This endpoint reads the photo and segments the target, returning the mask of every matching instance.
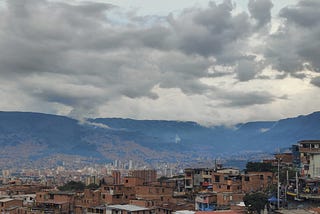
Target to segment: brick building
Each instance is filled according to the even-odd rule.
[[[15,213],[18,208],[23,206],[23,200],[18,199],[4,198],[5,199],[0,199],[0,209],[1,213]]]
[[[71,192],[39,192],[37,193],[36,194],[36,206],[32,208],[35,210],[40,210],[46,212],[51,212],[64,214],[65,213],[69,213],[74,211],[75,203],[75,193]]]
[[[141,178],[143,179],[145,183],[151,183],[157,181],[157,171],[153,169],[149,169],[145,170],[130,170],[128,174],[128,177],[132,177]]]
[[[249,172],[243,175],[242,176],[242,191],[246,193],[264,190],[269,187],[276,182],[273,172]]]

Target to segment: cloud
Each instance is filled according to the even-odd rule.
[[[229,1],[225,1],[219,5],[213,2],[209,3],[209,7],[203,10],[193,9],[186,10],[179,16],[177,18],[169,17],[169,23],[171,24],[177,46],[176,47],[189,54],[197,54],[205,56],[213,56],[217,59],[223,61],[225,51],[232,46],[237,45],[237,42],[247,37],[250,33],[250,27],[249,18],[246,13],[242,13],[234,15],[232,14],[233,6]],[[235,51],[237,55],[241,55],[239,52]]]
[[[236,67],[237,79],[238,77],[239,81],[247,81],[253,79],[258,72],[257,63],[253,60],[255,59],[250,59],[252,60],[241,60],[239,61],[237,66]]]
[[[246,93],[238,91],[229,91],[231,92],[221,93],[222,96],[221,99],[225,99],[226,103],[222,105],[229,107],[233,107],[234,108],[250,106],[255,105],[260,105],[272,103],[276,98],[275,96],[266,91],[260,91],[246,92]]]
[[[295,75],[305,69],[318,72],[320,71],[320,63],[318,59],[320,52],[320,43],[319,39],[320,25],[318,21],[320,17],[318,11],[320,7],[319,1],[313,0],[304,1],[304,0],[298,3],[297,5],[283,8],[280,12],[280,17],[284,19],[284,21],[280,28],[275,34],[270,36],[267,40],[265,55],[271,65],[276,69],[282,71],[304,78],[304,75]]]
[[[320,64],[318,57],[320,53],[318,11],[320,7],[316,0],[302,1],[294,6],[283,8],[280,13],[282,21],[279,28],[271,32],[269,28],[274,22],[271,13],[272,3],[267,0],[256,1],[251,0],[248,5],[250,14],[244,11],[238,11],[235,4],[231,1],[226,0],[221,3],[210,2],[206,8],[190,7],[178,13],[161,16],[156,15],[140,16],[133,11],[128,12],[114,5],[94,2],[69,3],[41,0],[22,1],[18,0],[8,0],[0,10],[0,69],[3,85],[0,89],[2,95],[9,93],[13,95],[0,101],[0,107],[7,109],[30,110],[66,114],[79,118],[91,116],[114,116],[107,113],[144,117],[143,113],[156,118],[191,119],[204,121],[207,116],[199,116],[196,109],[200,109],[209,115],[224,115],[225,108],[233,110],[240,107],[253,108],[272,105],[286,94],[268,89],[268,84],[256,86],[257,81],[288,81],[288,77],[305,79],[309,77],[309,72],[319,72]],[[316,79],[312,79],[310,86],[318,85]],[[263,71],[272,70],[272,76]],[[180,114],[184,104],[188,107]],[[147,102],[150,109],[143,107]],[[20,101],[13,102],[14,98]]]
[[[249,0],[248,7],[250,13],[253,18],[256,22],[257,27],[259,28],[271,22],[271,10],[273,6],[271,0]]]
[[[311,84],[316,85],[314,86],[320,87],[320,77],[316,77],[311,80]]]

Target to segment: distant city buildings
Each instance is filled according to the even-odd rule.
[[[154,168],[148,168],[131,160],[116,160],[112,163],[99,165],[90,165],[70,171],[67,161],[53,169],[4,169],[0,178],[0,213],[24,214],[57,213],[73,213],[77,214],[90,213],[101,213],[110,214],[114,213],[131,214],[164,214],[190,212],[194,213],[218,210],[232,210],[234,214],[244,212],[243,197],[247,194],[255,192],[263,192],[268,193],[270,207],[276,207],[278,201],[283,207],[288,200],[307,200],[320,201],[320,140],[303,140],[292,146],[292,152],[278,153],[271,159],[250,163],[244,171],[236,168],[223,167],[215,162],[211,167],[188,167],[182,171],[178,168],[174,171],[174,166],[164,162],[159,164]],[[57,188],[72,181],[82,182],[88,187],[83,190],[71,191],[61,191]]]

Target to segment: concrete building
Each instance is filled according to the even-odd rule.
[[[212,174],[214,171],[214,169],[204,168],[188,168],[184,170],[185,178],[185,188],[186,190],[190,190],[194,188],[198,188],[201,189],[202,187],[206,187],[212,184]]]
[[[320,140],[304,140],[298,142],[299,146],[300,159],[301,175],[304,176],[311,178],[320,177]]]
[[[211,211],[215,210],[217,202],[217,194],[213,193],[212,193],[206,192],[208,193],[200,193],[196,195],[195,202],[195,210],[200,211]]]

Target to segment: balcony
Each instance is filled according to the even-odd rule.
[[[299,150],[300,153],[310,153],[315,154],[319,153],[320,155],[320,148],[306,148],[300,147]]]

